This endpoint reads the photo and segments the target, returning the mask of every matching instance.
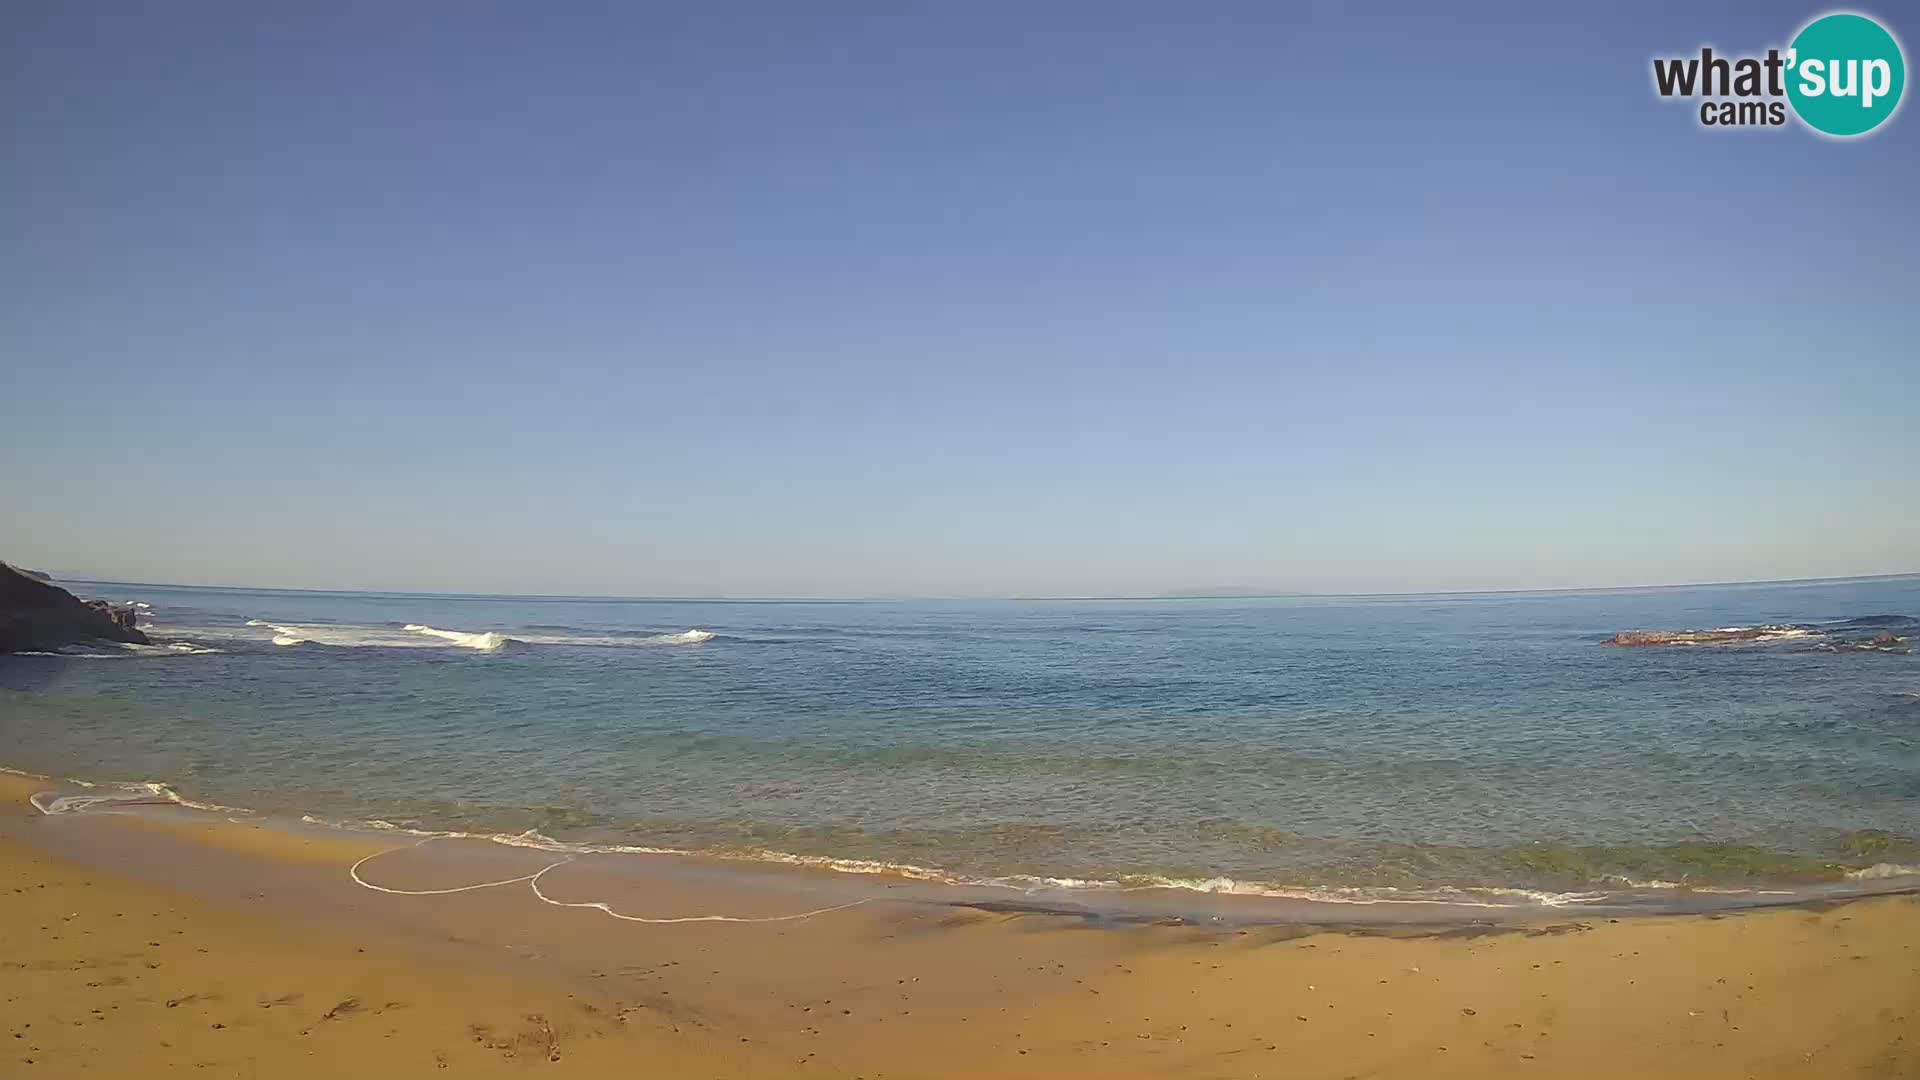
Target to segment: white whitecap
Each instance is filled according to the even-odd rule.
[[[470,648],[485,651],[493,651],[503,648],[511,639],[499,632],[469,632],[446,630],[420,624],[407,624],[404,630],[444,640],[458,647]]]

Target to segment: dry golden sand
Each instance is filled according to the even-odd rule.
[[[515,888],[429,898],[376,895],[340,882],[365,845],[305,841],[264,830],[220,830],[221,851],[195,842],[211,875],[287,884],[313,904],[281,903],[272,889],[207,891],[76,857],[23,800],[32,783],[0,776],[0,1076],[615,1076],[1772,1077],[1920,1077],[1920,903],[1912,896],[1714,917],[1569,920],[1509,931],[1383,936],[1291,928],[1234,933],[1174,927],[1091,929],[1067,919],[887,904],[783,924],[626,925],[594,911],[553,909]]]

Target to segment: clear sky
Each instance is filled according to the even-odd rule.
[[[1793,128],[1714,133],[1651,90],[1650,56],[1781,47],[1818,6],[1534,4],[1475,12],[1276,4],[249,3],[6,3],[0,21],[0,558],[77,576],[307,587],[682,595],[1113,594],[1229,584],[1327,592],[1546,587],[1920,571],[1920,113],[1848,144]],[[1880,9],[1914,59],[1920,9]]]

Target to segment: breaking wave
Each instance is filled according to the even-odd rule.
[[[399,627],[338,624],[281,624],[253,618],[245,625],[271,631],[270,642],[277,646],[317,645],[338,648],[460,648],[489,652],[526,645],[615,648],[703,644],[720,638],[720,634],[697,628],[675,632],[614,634],[610,633],[531,633],[449,629],[412,622]]]
[[[270,641],[277,646],[317,645],[338,648],[380,647],[384,648],[435,647],[435,643],[424,639],[416,634],[389,627],[328,624],[282,624],[250,619],[247,626],[264,628],[271,631]]]
[[[467,632],[446,630],[420,624],[408,624],[403,628],[408,631],[447,641],[454,646],[489,651],[501,649],[514,640],[497,632]]]

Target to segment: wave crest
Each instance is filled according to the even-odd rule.
[[[403,628],[408,631],[445,640],[458,647],[469,648],[485,651],[497,651],[515,640],[497,632],[469,632],[446,630],[420,624],[408,624]]]
[[[317,645],[338,648],[465,648],[488,653],[519,646],[548,646],[622,648],[696,645],[716,640],[720,635],[698,627],[676,632],[578,633],[531,633],[449,629],[421,623],[408,623],[398,628],[391,626],[332,624],[281,624],[252,618],[245,625],[271,631],[270,642],[277,646]]]

